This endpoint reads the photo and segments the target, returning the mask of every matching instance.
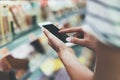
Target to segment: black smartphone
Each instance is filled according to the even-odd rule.
[[[42,26],[43,27],[45,28],[58,38],[65,43],[67,42],[66,39],[66,38],[69,36],[64,33],[60,34],[62,33],[59,33],[59,29],[53,24],[49,22],[47,23],[43,23]]]

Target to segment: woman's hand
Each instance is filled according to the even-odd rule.
[[[93,50],[95,50],[97,42],[97,39],[91,34],[85,31],[80,27],[72,27],[74,28],[63,29],[58,32],[61,33],[74,33],[74,32],[76,33],[72,36],[74,37],[68,37],[66,40],[73,43],[82,45],[83,46],[87,47]]]
[[[51,47],[58,53],[58,56],[60,56],[68,54],[74,54],[74,51],[70,48],[69,48],[60,40],[48,31],[49,30],[44,29],[44,32],[48,39],[48,42]]]
[[[93,80],[93,72],[92,72],[87,68],[81,64],[79,62],[77,58],[74,53],[74,51],[70,48],[69,48],[60,40],[49,32],[48,30],[44,29],[44,32],[48,39],[49,45],[52,45],[50,46],[54,48],[53,49],[57,52],[59,57],[64,65],[71,79],[72,80]]]

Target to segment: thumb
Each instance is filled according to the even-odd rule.
[[[86,44],[84,39],[80,39],[75,37],[69,37],[65,39],[67,40],[66,41],[77,44],[84,46],[86,45],[84,44]]]

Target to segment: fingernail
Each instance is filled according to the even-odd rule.
[[[71,42],[71,37],[69,37],[65,39],[67,40],[65,41]]]
[[[61,34],[61,31],[59,31],[57,32]]]

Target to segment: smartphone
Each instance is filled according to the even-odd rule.
[[[47,22],[39,25],[45,28],[54,35],[58,38],[65,43],[67,42],[66,39],[66,38],[69,36],[64,33],[60,34],[62,33],[59,33],[59,31],[60,29],[55,26],[55,25],[50,22]]]

